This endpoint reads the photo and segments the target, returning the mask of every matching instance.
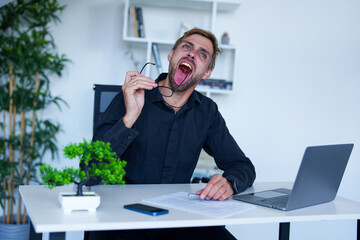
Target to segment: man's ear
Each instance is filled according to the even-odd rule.
[[[209,69],[203,74],[202,79],[206,79],[210,77],[212,72],[212,69]]]
[[[168,59],[169,63],[171,58],[172,58],[173,54],[173,50],[174,52],[173,48],[168,55]]]

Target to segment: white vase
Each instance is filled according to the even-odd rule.
[[[83,193],[83,196],[76,196],[76,193],[72,192],[62,192],[60,193],[59,194],[59,201],[61,205],[64,212],[69,213],[76,210],[86,210],[90,212],[95,212],[97,208],[100,204],[100,196],[98,195],[94,192],[87,192]]]

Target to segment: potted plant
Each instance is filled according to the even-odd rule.
[[[96,193],[92,192],[83,193],[83,186],[90,182],[93,178],[101,178],[103,185],[116,184],[121,185],[125,183],[123,179],[125,172],[124,168],[126,164],[126,162],[117,157],[115,152],[112,152],[110,145],[111,144],[100,141],[85,141],[75,144],[71,143],[63,148],[64,157],[71,159],[78,158],[81,168],[75,169],[70,167],[59,170],[48,165],[42,165],[40,168],[40,176],[42,180],[49,188],[74,183],[77,185],[77,191],[73,193],[60,193],[59,200],[65,212],[70,212],[74,210],[84,210],[95,211],[100,203],[100,198]]]
[[[45,110],[50,104],[56,104],[59,108],[62,103],[66,104],[61,98],[52,96],[50,90],[50,81],[49,76],[53,74],[60,76],[68,59],[63,55],[57,55],[53,37],[49,31],[49,24],[59,21],[58,14],[66,7],[59,5],[58,0],[16,0],[0,8],[0,128],[0,141],[2,168],[6,169],[6,174],[2,177],[0,186],[2,214],[2,225],[24,224],[27,222],[26,211],[16,188],[20,185],[25,185],[37,180],[37,170],[45,153],[51,153],[52,157],[57,156],[56,135],[60,130],[60,125],[52,120],[39,118],[38,113]],[[8,239],[1,234],[0,239]],[[18,213],[14,217],[14,212]]]

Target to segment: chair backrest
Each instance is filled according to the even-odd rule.
[[[95,129],[95,128],[102,117],[105,111],[111,102],[115,95],[121,91],[121,85],[108,85],[94,84],[93,91],[94,89],[94,103],[93,124],[93,133]]]

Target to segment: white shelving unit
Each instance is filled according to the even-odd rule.
[[[193,27],[198,27],[209,30],[214,33],[220,42],[222,31],[219,37],[216,30],[223,31],[222,29],[215,29],[217,18],[219,14],[225,14],[235,11],[240,5],[239,0],[144,0],[126,0],[124,8],[123,35],[123,40],[125,41],[138,51],[146,55],[146,62],[150,61],[155,62],[152,52],[152,44],[157,43],[159,47],[162,66],[162,71],[167,72],[168,66],[167,54],[169,53],[175,42],[182,34],[180,30],[182,25],[190,25]],[[230,83],[228,89],[220,89],[198,86],[197,90],[202,92],[209,96],[212,94],[224,94],[231,93],[236,85],[237,55],[237,50],[236,45],[220,45],[224,52],[218,57],[215,68],[212,74],[211,78],[216,79],[223,79]],[[132,32],[129,11],[130,6],[142,7],[145,31],[145,38],[139,38],[132,36]],[[144,70],[145,75],[155,78],[158,76],[156,67],[148,67]]]

